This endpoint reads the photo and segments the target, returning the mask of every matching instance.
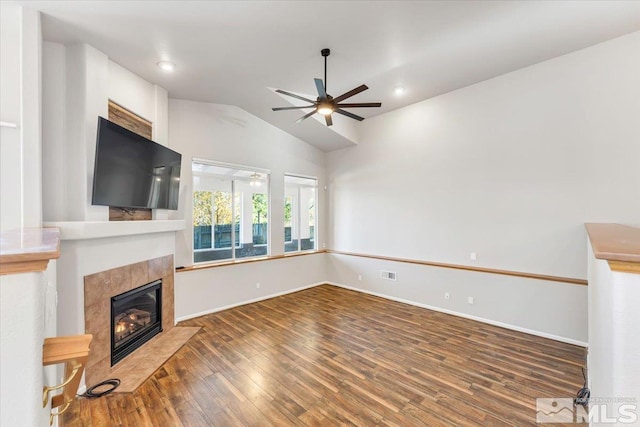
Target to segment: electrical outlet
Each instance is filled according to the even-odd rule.
[[[449,292],[445,292],[444,296],[445,300],[449,300],[450,298],[450,294]]]
[[[358,280],[361,281],[362,281],[362,275],[359,274],[358,276]]]
[[[474,297],[470,296],[468,298],[468,303],[472,305],[474,304]]]
[[[472,261],[476,261],[477,259],[477,253],[475,252],[471,252],[470,255],[470,260]]]
[[[256,289],[259,289],[260,288],[260,284],[258,281],[256,284]]]

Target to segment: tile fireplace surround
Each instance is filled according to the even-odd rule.
[[[84,296],[85,332],[94,336],[86,369],[86,385],[92,385],[109,377],[119,365],[111,367],[111,346],[110,309],[111,297],[115,296],[158,279],[162,279],[162,325],[163,331],[150,341],[132,353],[131,357],[138,352],[141,352],[158,338],[170,332],[174,326],[174,269],[173,255],[156,258],[92,274],[84,277]]]

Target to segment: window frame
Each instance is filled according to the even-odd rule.
[[[285,255],[290,254],[312,252],[318,251],[318,216],[319,194],[318,196],[319,180],[317,177],[313,176],[284,172],[284,199],[287,200],[286,191],[287,184],[286,177],[306,179],[315,181],[315,185],[296,184],[296,194],[292,201],[293,202],[297,201],[297,206],[295,210],[298,216],[296,225],[298,233],[297,244],[297,249],[292,251],[286,251],[286,244],[293,242],[293,234],[294,218],[292,218],[292,240],[284,242],[285,247],[283,247]],[[303,220],[303,214],[301,193],[300,189],[303,187],[312,189],[315,196],[314,208],[313,212],[314,218],[314,231],[312,236],[310,233],[310,239],[314,244],[313,249],[302,249],[302,240],[301,236]],[[305,217],[308,220],[309,209],[304,209]],[[292,202],[292,216],[294,211]]]
[[[289,197],[285,195],[284,197],[285,203],[286,206],[287,199],[290,198],[292,199],[290,205],[291,203],[292,216],[293,214],[293,207],[295,199],[293,196]],[[293,237],[293,230],[290,234],[290,240],[284,240],[285,245],[288,243],[292,243],[293,241],[292,235]],[[294,225],[293,222],[294,221],[291,221],[291,226],[292,230]],[[285,229],[286,227],[286,221],[284,221]],[[285,207],[285,211],[286,213],[286,209]]]
[[[226,247],[215,247],[215,240],[212,235],[211,242],[212,247],[206,248],[201,248],[197,249],[193,248],[193,252],[218,251],[228,250],[232,249],[233,245]],[[238,243],[234,248],[240,248],[242,240],[242,232],[240,227],[240,235],[238,239]],[[216,209],[212,209],[212,234],[214,225],[213,216]],[[235,239],[235,227],[232,227],[232,239]],[[231,193],[232,204],[231,208],[233,212],[234,205],[233,200],[233,190]],[[206,191],[212,193],[212,201],[213,199],[213,194],[216,191],[204,190],[197,190],[200,191]],[[193,199],[193,193],[195,193],[195,189],[192,193],[192,201]],[[200,175],[198,174],[194,174],[195,176]],[[206,176],[204,173],[202,176]],[[193,208],[193,202],[192,204],[192,210]]]
[[[250,178],[231,176],[226,176],[218,174],[194,171],[194,164],[234,170],[238,171],[255,173],[263,175],[262,182],[266,184],[267,206],[267,224],[271,224],[271,170],[244,165],[215,161],[196,157],[192,157],[191,162],[191,207],[192,212],[191,235],[191,261],[193,265],[214,264],[241,260],[258,258],[271,255],[271,240],[268,233],[267,243],[254,246],[260,247],[266,247],[266,254],[242,257],[236,257],[237,250],[242,248],[243,244],[242,238],[243,236],[242,224],[243,218],[243,192],[236,192],[236,182],[251,182]],[[232,217],[231,238],[232,243],[236,241],[236,229],[235,231],[237,204],[236,198],[239,197],[240,207],[239,235],[237,239],[238,243],[225,248],[215,248],[214,238],[213,234],[214,230],[213,218],[212,221],[212,231],[211,242],[212,248],[205,248],[195,249],[193,237],[194,233],[193,214],[193,196],[196,191],[209,191],[213,193],[216,191],[197,189],[195,187],[194,180],[196,176],[207,177],[214,177],[218,179],[227,180],[231,182],[231,213]],[[231,250],[231,257],[222,259],[198,261],[195,260],[195,254],[200,252],[225,251]],[[254,220],[250,217],[250,221]]]

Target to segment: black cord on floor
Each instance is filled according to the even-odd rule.
[[[583,366],[582,371],[584,380],[584,384],[582,388],[577,392],[577,396],[574,400],[574,404],[577,405],[581,405],[586,407],[588,404],[590,396],[590,391],[588,387],[587,389],[587,381],[584,368]]]
[[[120,379],[115,378],[113,379],[109,379],[101,382],[87,389],[87,391],[83,394],[79,396],[83,397],[92,398],[96,398],[101,397],[110,393],[114,391],[120,384]],[[107,384],[112,387],[99,392],[94,392],[94,390],[100,387],[106,386]]]

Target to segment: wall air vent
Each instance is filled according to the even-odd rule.
[[[397,273],[396,272],[381,270],[380,273],[380,278],[388,280],[394,280],[395,282]]]

